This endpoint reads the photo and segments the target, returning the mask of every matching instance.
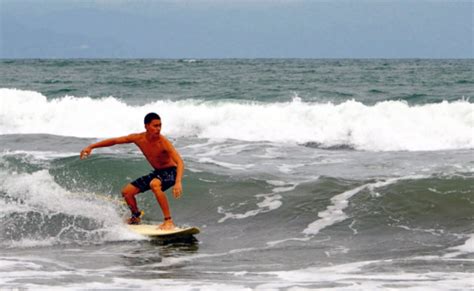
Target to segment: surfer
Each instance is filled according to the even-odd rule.
[[[168,189],[173,186],[173,194],[175,198],[180,198],[182,191],[182,179],[184,168],[184,164],[182,159],[170,141],[161,134],[162,125],[160,116],[155,113],[150,113],[145,116],[144,122],[146,131],[141,133],[136,133],[121,137],[106,139],[90,145],[83,149],[80,154],[81,159],[87,158],[91,153],[94,148],[107,147],[118,144],[133,143],[140,149],[148,161],[154,169],[151,173],[141,177],[126,185],[122,190],[122,194],[131,211],[131,216],[127,221],[128,224],[139,224],[143,213],[138,208],[135,196],[140,193],[151,189],[155,196],[162,210],[165,219],[158,229],[169,230],[175,228],[170,211],[167,198],[164,192]]]

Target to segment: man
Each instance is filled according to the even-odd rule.
[[[154,169],[150,174],[143,176],[128,184],[122,190],[122,194],[132,213],[127,222],[130,224],[139,224],[144,213],[138,209],[135,195],[151,189],[155,196],[162,210],[164,217],[164,221],[158,228],[168,230],[175,228],[170,211],[167,198],[164,192],[173,185],[173,194],[175,198],[179,198],[182,193],[182,186],[181,182],[184,169],[184,164],[179,154],[168,139],[161,135],[161,131],[162,125],[160,116],[155,113],[150,113],[145,116],[144,122],[146,131],[141,133],[136,133],[121,137],[107,139],[90,145],[83,149],[80,154],[81,159],[87,158],[91,153],[94,148],[107,147],[118,144],[133,143],[140,149],[148,161]]]

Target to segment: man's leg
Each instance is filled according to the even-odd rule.
[[[161,229],[167,230],[175,228],[175,226],[171,217],[171,215],[168,202],[166,195],[162,190],[161,186],[161,182],[159,179],[155,178],[150,182],[150,187],[156,198],[162,210],[164,217],[164,222],[158,227]]]
[[[127,184],[122,190],[122,194],[132,213],[133,214],[138,213],[139,211],[137,205],[137,203],[135,197],[139,192],[140,194],[140,189],[131,184]]]

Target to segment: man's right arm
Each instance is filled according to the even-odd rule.
[[[138,134],[131,134],[131,135],[120,137],[106,139],[90,145],[83,149],[80,154],[80,159],[84,159],[88,157],[91,153],[94,148],[107,147],[112,146],[118,144],[131,143],[135,142],[138,137]]]

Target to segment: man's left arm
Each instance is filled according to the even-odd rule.
[[[174,187],[173,188],[173,194],[175,198],[179,198],[181,196],[182,192],[182,179],[184,172],[184,163],[180,155],[169,140],[166,139],[167,142],[170,149],[170,152],[172,160],[177,164],[177,175]]]

